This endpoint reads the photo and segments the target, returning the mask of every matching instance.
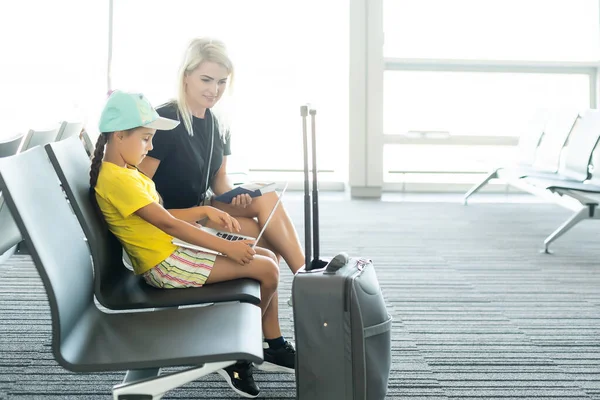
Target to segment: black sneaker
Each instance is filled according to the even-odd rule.
[[[287,340],[284,345],[277,349],[269,348],[267,343],[263,341],[264,349],[264,363],[255,365],[258,369],[269,372],[278,372],[295,373],[295,358],[296,352],[294,346]]]
[[[252,364],[248,362],[239,362],[223,369],[218,370],[217,373],[223,377],[235,392],[241,396],[248,398],[256,398],[261,391],[253,379]]]

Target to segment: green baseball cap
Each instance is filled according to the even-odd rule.
[[[180,123],[178,121],[162,117],[156,112],[150,103],[142,93],[131,93],[115,90],[110,95],[102,112],[99,123],[99,132],[111,132],[127,130],[139,127],[145,127],[160,130],[170,130],[176,127]]]

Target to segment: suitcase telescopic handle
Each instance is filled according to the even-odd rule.
[[[302,120],[303,142],[304,179],[304,193],[305,241],[305,271],[311,271],[312,249],[311,213],[311,212],[309,178],[309,167],[308,156],[309,146],[308,148],[307,118],[309,113],[309,109],[308,105],[303,105],[300,109]]]

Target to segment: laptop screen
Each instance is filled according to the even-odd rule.
[[[286,183],[280,194],[278,199],[261,230],[258,235],[252,247],[254,249],[261,238],[265,230],[274,214],[282,199],[288,186],[288,182],[286,182]]]

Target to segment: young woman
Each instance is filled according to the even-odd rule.
[[[277,194],[273,192],[253,199],[246,195],[237,196],[230,205],[211,200],[211,194],[219,195],[233,189],[227,175],[227,157],[231,154],[230,135],[211,110],[219,101],[233,78],[234,68],[222,42],[208,38],[198,38],[191,41],[185,53],[179,72],[177,98],[156,110],[161,116],[181,121],[180,125],[170,132],[157,130],[154,140],[154,148],[142,162],[139,167],[148,177],[152,178],[167,208],[185,208],[203,204],[209,204],[237,218],[241,227],[241,233],[253,237],[257,235],[277,201]],[[259,245],[273,251],[278,258],[282,256],[294,274],[304,263],[304,254],[295,229],[284,207],[280,205],[269,224]],[[268,115],[257,106],[256,123],[268,123]],[[266,150],[263,156],[268,157]]]
[[[227,213],[209,206],[182,208],[164,207],[153,182],[136,168],[153,147],[152,140],[157,129],[167,132],[179,125],[178,121],[160,117],[143,95],[116,91],[110,95],[100,119],[100,136],[96,145],[90,175],[90,184],[99,207],[111,231],[120,241],[131,260],[135,273],[143,275],[148,284],[163,289],[193,287],[240,278],[252,278],[260,282],[263,332],[266,344],[263,368],[275,371],[293,372],[295,365],[295,349],[282,337],[278,317],[277,292],[279,273],[275,255],[269,250],[251,247],[252,241],[229,241],[210,234],[200,229],[196,221],[206,218],[213,224],[231,231],[240,231],[239,222]],[[239,395],[252,398],[258,396],[259,390],[253,379],[251,367],[248,363],[240,362],[219,372]],[[172,245],[173,237],[225,254],[225,257]]]

